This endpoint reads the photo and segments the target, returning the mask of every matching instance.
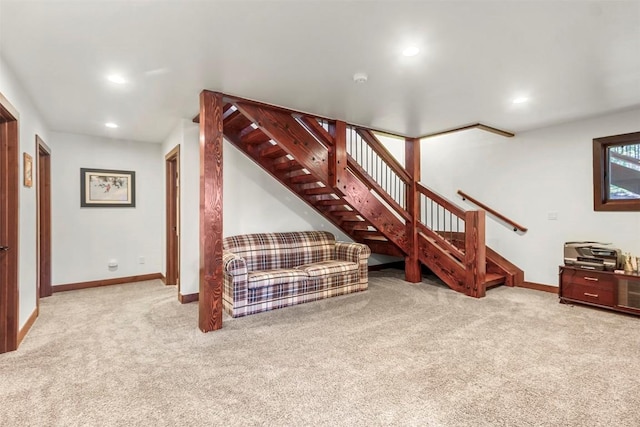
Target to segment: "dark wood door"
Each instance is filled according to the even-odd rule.
[[[179,219],[180,215],[179,204],[179,146],[177,146],[165,157],[166,173],[166,274],[165,276],[167,285],[178,285],[178,294],[180,290],[179,269],[179,261],[180,257],[179,250]]]
[[[0,353],[16,350],[19,322],[18,297],[18,224],[19,162],[18,114],[8,101],[0,93]]]
[[[39,290],[38,295],[41,297],[47,297],[52,295],[51,269],[51,166],[51,151],[41,138],[36,135],[37,169],[36,185],[37,189],[37,198],[38,252],[38,286]]]

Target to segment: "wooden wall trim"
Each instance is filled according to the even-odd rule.
[[[178,294],[178,298],[180,303],[185,304],[194,302],[199,301],[199,293],[194,293],[190,294],[185,294],[187,295]]]
[[[479,123],[468,125],[446,130],[428,134],[423,135],[418,137],[418,139],[430,138],[433,137],[463,131],[477,128],[478,129],[495,134],[506,137],[512,137],[516,135],[514,133]]]
[[[152,274],[139,275],[92,281],[71,283],[67,284],[55,285],[52,287],[54,293],[59,292],[91,288],[105,286],[130,283],[150,280],[159,279],[163,277],[161,273],[150,273]]]
[[[28,333],[35,322],[39,315],[39,310],[37,306],[32,313],[23,327],[19,329],[17,340],[18,346],[21,344],[27,334]]]
[[[558,290],[559,290],[558,286],[555,286],[530,282],[522,282],[521,284],[517,284],[514,286],[546,292],[551,293],[558,294]]]

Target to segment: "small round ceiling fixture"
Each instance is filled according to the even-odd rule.
[[[111,122],[107,122],[106,124],[105,122],[105,127],[114,129],[120,127],[115,123]]]
[[[403,56],[410,57],[416,56],[420,51],[420,50],[418,47],[414,46],[407,46],[402,52]]]
[[[355,73],[353,76],[353,81],[359,84],[366,83],[368,79],[368,78],[367,74],[363,73]]]
[[[526,102],[529,101],[529,98],[524,96],[520,96],[522,97],[517,97],[512,100],[512,103],[515,104],[521,104]]]
[[[124,84],[127,82],[125,78],[121,75],[116,74],[112,74],[107,76],[107,80],[108,80],[113,83],[120,84]]]

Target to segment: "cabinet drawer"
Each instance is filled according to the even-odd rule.
[[[564,275],[564,282],[592,287],[606,290],[609,289],[613,289],[615,282],[615,278],[610,275],[600,274],[587,271],[576,271]]]
[[[612,306],[615,304],[614,297],[613,285],[608,286],[599,282],[585,284],[567,281],[562,286],[562,293],[561,297],[568,298],[591,303]]]

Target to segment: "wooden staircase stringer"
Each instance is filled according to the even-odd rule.
[[[425,236],[424,234],[420,233],[418,238],[419,242],[419,260],[452,289],[459,292],[467,294],[469,290],[465,284],[465,269],[464,265],[451,255]]]
[[[293,183],[289,176],[291,170],[298,171],[303,169],[296,160],[289,160],[277,162],[273,159],[262,157],[260,146],[244,143],[240,137],[241,131],[235,129],[229,130],[225,128],[225,137],[237,148],[278,181],[337,227],[353,238],[358,242],[367,244],[373,252],[393,256],[403,256],[402,250],[390,240],[382,241],[371,241],[365,238],[355,235],[354,230],[346,226],[347,222],[339,215],[333,215],[332,212],[345,212],[344,210],[340,211],[329,210],[325,207],[335,204],[353,209],[354,214],[360,214],[356,208],[350,204],[348,200],[335,193],[337,198],[328,198],[334,191],[328,187],[313,187],[306,193],[312,193],[317,191],[309,191],[315,188],[319,190],[317,195],[305,194],[306,190],[294,188],[301,186]],[[288,165],[287,169],[279,166],[286,162]],[[319,178],[314,180],[321,182]],[[363,221],[369,225],[369,221]]]

